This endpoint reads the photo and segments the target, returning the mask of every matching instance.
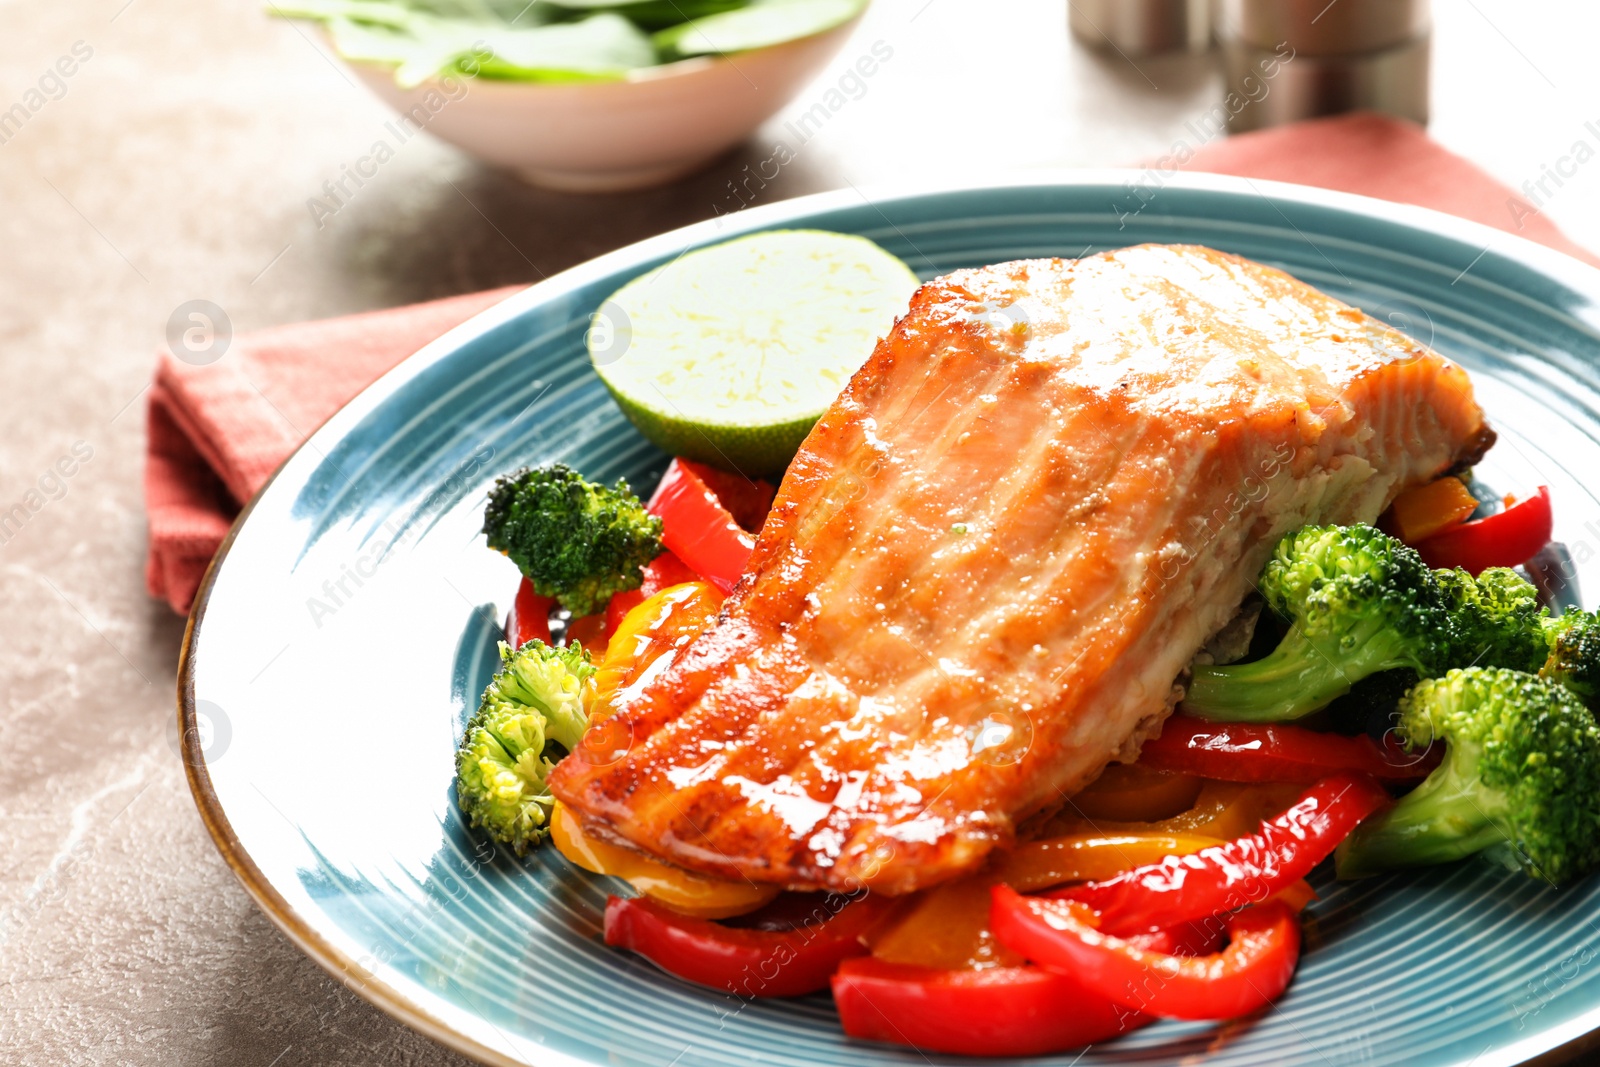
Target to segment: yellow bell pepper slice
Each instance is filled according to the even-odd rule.
[[[578,866],[593,873],[618,877],[627,881],[642,893],[684,915],[707,919],[726,918],[750,912],[770,902],[781,891],[779,886],[710,878],[656,861],[632,850],[601,841],[584,832],[576,817],[562,805],[557,802],[551,816],[551,842],[562,855]]]

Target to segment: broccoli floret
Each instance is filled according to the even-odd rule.
[[[1393,869],[1443,863],[1504,845],[1526,873],[1557,885],[1582,875],[1600,864],[1600,727],[1586,707],[1566,688],[1514,670],[1475,667],[1450,671],[1444,678],[1420,683],[1400,704],[1400,728],[1410,748],[1420,748],[1439,738],[1447,744],[1444,762],[1416,789],[1387,812],[1362,825],[1337,850],[1337,868],[1340,878],[1359,877]]]
[[[1453,668],[1474,665],[1502,667],[1534,674],[1545,661],[1549,648],[1543,625],[1549,611],[1539,603],[1537,588],[1507,567],[1486,568],[1475,578],[1462,568],[1433,572],[1444,592],[1447,606],[1457,626],[1457,662],[1444,664]]]
[[[1592,709],[1600,708],[1600,614],[1571,609],[1559,617],[1542,619],[1543,629],[1548,642],[1548,654],[1540,672],[1541,677],[1564,685]]]
[[[518,471],[498,479],[489,495],[483,527],[489,546],[511,557],[541,596],[552,597],[575,616],[591,615],[603,609],[613,594],[638,588],[642,583],[641,568],[662,552],[660,519],[650,515],[622,479],[610,488],[589,481],[572,469],[560,463]]]
[[[1509,568],[1489,568],[1475,578],[1463,569],[1430,571],[1413,549],[1369,526],[1309,526],[1282,539],[1262,575],[1261,588],[1272,608],[1292,622],[1291,630],[1277,648],[1262,660],[1223,667],[1195,666],[1185,705],[1196,714],[1225,721],[1282,721],[1297,718],[1328,705],[1358,681],[1378,671],[1405,668],[1426,677],[1473,664],[1535,673],[1545,664],[1553,641],[1547,610],[1540,605],[1536,588]]]
[[[575,749],[588,723],[583,697],[585,684],[596,668],[579,644],[556,648],[534,639],[515,651],[503,642],[499,645],[502,667],[486,688],[479,708],[467,725],[457,757],[456,799],[469,821],[520,855],[545,840],[554,799],[546,787],[547,774],[563,756]]]
[[[1270,607],[1293,624],[1276,649],[1257,661],[1225,666],[1195,665],[1185,698],[1186,709],[1201,716],[1224,721],[1281,721],[1299,718],[1330,703],[1362,678],[1381,671],[1407,667],[1425,676],[1442,672],[1456,655],[1459,633],[1439,582],[1414,550],[1368,525],[1306,527],[1283,537],[1263,572],[1259,586]]]

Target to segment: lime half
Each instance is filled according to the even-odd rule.
[[[820,230],[767,231],[692,252],[637,278],[614,294],[595,314],[587,339],[591,361],[616,401],[644,436],[670,453],[756,477],[780,475],[811,428],[904,310],[919,280],[905,263],[864,238]]]

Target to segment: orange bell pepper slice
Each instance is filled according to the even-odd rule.
[[[1069,806],[1087,819],[1127,822],[1149,822],[1171,817],[1193,808],[1203,784],[1200,778],[1184,773],[1173,773],[1139,764],[1114,764],[1107,766],[1095,781],[1072,797]]]
[[[1478,502],[1459,478],[1446,477],[1403,491],[1392,504],[1386,523],[1400,540],[1412,545],[1435,534],[1464,522],[1477,508]]]

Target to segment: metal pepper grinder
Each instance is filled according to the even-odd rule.
[[[1432,18],[1428,0],[1241,0],[1220,0],[1217,33],[1221,42],[1227,90],[1249,101],[1249,105],[1230,110],[1229,130],[1243,132],[1302,119],[1364,109],[1376,110],[1424,124],[1428,121]]]
[[[1214,0],[1068,0],[1069,27],[1074,36],[1091,47],[1133,58],[1175,51],[1204,52],[1211,49]]]

